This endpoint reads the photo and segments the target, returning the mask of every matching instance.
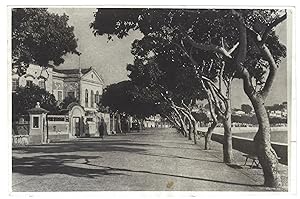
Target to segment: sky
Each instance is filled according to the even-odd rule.
[[[91,28],[90,30],[89,25],[94,19],[94,12],[97,10],[93,8],[49,8],[49,11],[60,14],[66,13],[69,17],[69,25],[74,26],[74,31],[75,35],[78,39],[78,50],[82,53],[80,57],[80,62],[78,56],[70,54],[66,55],[64,64],[57,67],[60,68],[78,68],[80,64],[80,68],[94,67],[103,78],[106,85],[119,82],[128,79],[128,72],[126,69],[126,65],[133,62],[133,57],[131,53],[131,43],[136,39],[140,39],[143,35],[138,31],[133,31],[126,37],[122,39],[114,38],[113,41],[108,41],[106,36],[94,36]],[[270,105],[287,101],[287,61],[285,57],[281,63],[279,69],[278,74],[275,80],[270,94],[267,99],[266,104]],[[248,98],[243,91],[241,80],[235,79],[232,85],[232,106],[235,108],[239,108],[243,104],[251,104]],[[287,29],[287,24],[285,21],[276,28],[277,33],[282,43],[287,44],[287,39],[286,31]]]

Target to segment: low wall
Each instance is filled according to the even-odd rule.
[[[28,141],[29,139],[29,144],[41,144],[42,142],[42,134],[33,134],[29,135]]]
[[[13,135],[12,138],[12,147],[14,147],[25,146],[29,144],[29,135]]]
[[[258,131],[258,127],[233,127],[231,129],[233,134],[234,133],[243,133],[256,132]],[[271,131],[287,131],[287,127],[271,127]],[[216,127],[214,130],[214,132],[218,133],[222,133],[224,132],[224,128],[222,127]],[[208,128],[209,127],[201,127],[197,128],[198,131],[202,131],[206,132]]]
[[[233,149],[235,149],[244,153],[250,154],[254,154],[256,153],[255,150],[254,142],[252,139],[239,137],[237,136],[233,136],[232,139]],[[272,142],[272,144],[271,144],[273,148],[276,152],[278,157],[282,158],[278,161],[281,163],[287,165],[288,163],[288,145],[286,144]],[[223,142],[223,134],[215,133],[213,133],[212,138],[213,141],[216,141],[222,144]]]

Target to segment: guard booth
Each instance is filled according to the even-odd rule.
[[[29,144],[43,144],[48,142],[47,123],[46,117],[48,112],[47,110],[40,107],[40,103],[38,101],[35,107],[29,110],[28,109],[29,117],[29,121],[30,119],[29,126]]]

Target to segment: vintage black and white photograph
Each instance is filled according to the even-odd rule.
[[[289,192],[290,182],[289,165],[291,78],[291,59],[289,46],[293,12],[287,8],[262,8],[136,7],[12,7],[8,8],[10,32],[10,94],[12,99],[11,120],[11,160],[12,164],[11,187],[12,192],[161,191]]]

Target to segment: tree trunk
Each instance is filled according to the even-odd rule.
[[[188,132],[185,120],[185,119],[184,115],[182,119],[181,117],[181,123],[182,135],[185,137],[187,137]]]
[[[180,131],[182,134],[182,135],[186,137],[185,135],[187,134],[187,130],[183,119],[182,116],[179,112],[175,107],[172,107],[174,111],[180,122]]]
[[[191,133],[192,135],[193,129],[192,121],[188,118],[189,131],[188,132],[188,140],[192,140]]]
[[[196,128],[196,120],[192,120],[192,125],[193,123],[192,127],[193,125],[193,132],[194,144],[197,144],[196,133],[197,133]]]
[[[224,132],[223,143],[223,162],[226,163],[231,163],[232,161],[232,140],[231,123],[231,117],[226,117],[223,121]]]
[[[179,117],[181,128],[180,127],[182,135],[186,137],[187,133],[187,131],[185,123],[182,117],[180,115]]]
[[[217,125],[216,121],[215,123],[214,121],[208,129],[205,135],[205,150],[210,150],[211,148],[211,137],[214,130]]]
[[[258,46],[265,57],[269,63],[269,73],[265,83],[262,89],[258,93],[255,89],[252,84],[252,78],[249,72],[243,65],[243,63],[246,57],[247,49],[247,32],[243,16],[234,10],[234,14],[237,14],[239,18],[239,47],[239,51],[235,61],[236,62],[237,70],[242,74],[244,92],[246,93],[250,100],[252,104],[255,111],[259,126],[258,131],[255,136],[254,140],[256,151],[259,161],[262,166],[264,174],[264,185],[270,187],[278,188],[281,187],[281,180],[280,175],[278,169],[278,163],[277,154],[271,146],[270,137],[270,127],[268,115],[266,110],[264,106],[265,101],[270,91],[276,75],[277,71],[277,64],[274,59],[268,47],[264,44],[265,40],[260,41],[259,37],[255,36],[256,37]],[[279,23],[283,21],[286,17],[286,15],[277,22],[268,28],[270,30]]]
[[[171,116],[164,115],[164,116],[173,126],[174,127],[177,129],[180,129],[180,125],[178,121],[176,120],[177,119]]]
[[[278,188],[282,186],[281,178],[279,173],[278,166],[278,160],[277,155],[274,149],[272,148],[270,138],[270,132],[271,132],[268,115],[266,110],[264,106],[264,101],[259,95],[256,100],[252,99],[251,101],[255,111],[259,126],[258,132],[255,134],[254,140],[256,151],[258,158],[263,170],[264,176],[264,186]]]

